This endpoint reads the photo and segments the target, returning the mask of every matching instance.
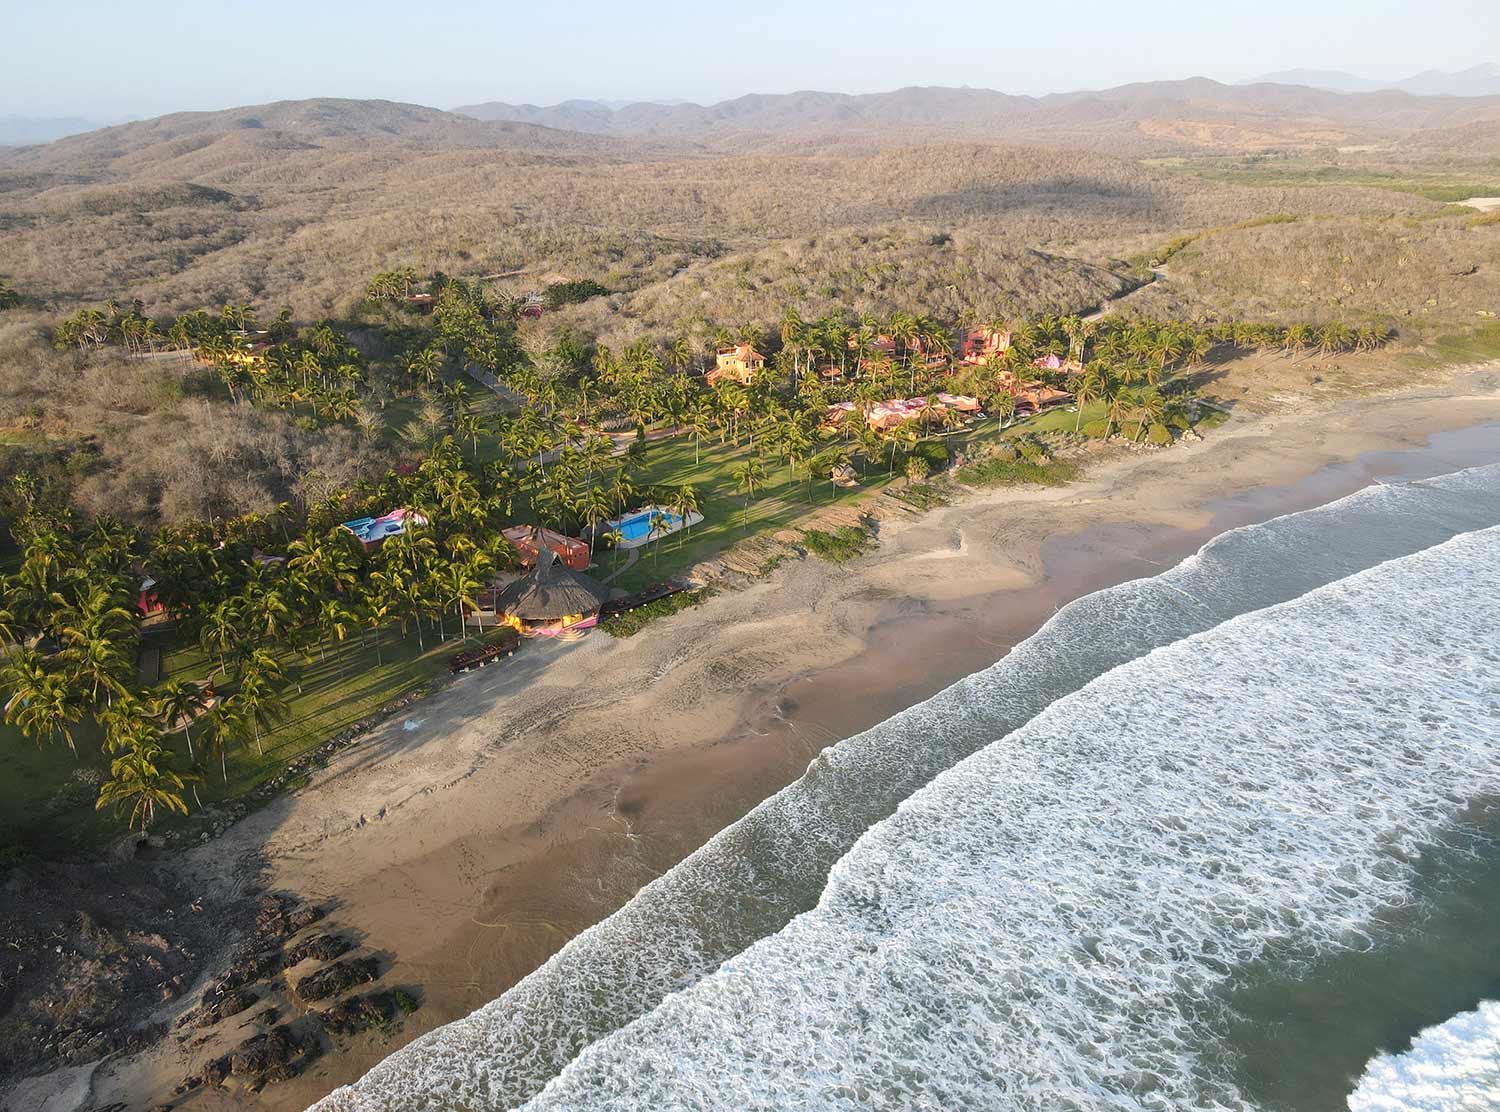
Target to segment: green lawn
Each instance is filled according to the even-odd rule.
[[[415,635],[404,641],[395,627],[382,632],[378,659],[374,638],[363,648],[357,639],[346,644],[341,663],[333,653],[321,661],[315,649],[310,661],[289,652],[280,658],[290,681],[285,692],[289,705],[289,717],[264,739],[264,756],[252,744],[229,755],[227,786],[215,761],[197,788],[204,803],[239,796],[271,778],[293,760],[406,693],[443,674],[447,657],[460,649],[449,616],[449,642],[440,643],[434,630],[422,652]],[[92,808],[99,781],[107,775],[109,759],[101,750],[99,732],[89,723],[77,729],[78,756],[62,745],[37,746],[10,727],[0,726],[0,863],[18,847],[39,853],[97,846],[124,833],[123,823],[109,812],[98,813]],[[164,653],[163,678],[205,678],[214,666],[196,646],[175,646]],[[175,767],[180,771],[189,767],[186,745],[180,733],[166,739],[178,757]]]
[[[747,515],[745,495],[736,489],[734,471],[754,455],[747,442],[735,447],[705,437],[697,454],[691,436],[650,443],[637,481],[639,485],[679,486],[687,483],[696,489],[705,521],[684,534],[673,534],[641,547],[639,561],[612,582],[627,591],[675,575],[747,536],[796,526],[804,519],[829,504],[852,504],[894,482],[905,484],[900,452],[892,475],[884,462],[866,464],[860,488],[838,489],[819,473],[809,485],[807,469],[801,466],[792,474],[785,465],[768,466],[767,482],[749,503]],[[976,445],[1007,435],[1072,428],[1074,416],[1061,408],[1016,422],[1003,431],[996,419],[981,420],[941,438],[951,454],[973,451]],[[594,572],[605,577],[623,561],[623,554],[600,552]],[[819,444],[818,451],[832,445],[833,441]],[[1091,419],[1092,409],[1085,411],[1085,422]]]
[[[684,533],[667,536],[640,548],[638,563],[613,582],[628,590],[674,575],[748,535],[787,527],[812,511],[833,502],[854,502],[885,481],[884,470],[858,489],[844,490],[833,486],[826,479],[809,484],[805,467],[792,474],[786,466],[768,466],[767,481],[746,507],[745,496],[737,491],[732,471],[753,457],[747,443],[736,448],[705,437],[701,446],[701,461],[696,463],[692,438],[684,436],[649,444],[636,480],[638,485],[693,486],[698,495],[704,521]],[[597,574],[607,575],[623,554],[600,553]]]

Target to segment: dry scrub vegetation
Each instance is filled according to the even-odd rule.
[[[84,509],[139,507],[170,521],[265,509],[321,485],[349,482],[367,466],[361,446],[337,427],[314,428],[283,413],[230,406],[212,377],[188,362],[126,360],[118,351],[83,355],[52,350],[45,328],[80,306],[140,297],[151,316],[253,302],[266,320],[286,305],[298,323],[361,317],[365,279],[395,266],[479,278],[494,297],[584,278],[612,292],[523,326],[522,343],[535,348],[563,332],[620,349],[639,337],[706,336],[714,326],[774,328],[788,307],[810,320],[830,313],[921,313],[953,327],[972,320],[1085,311],[1149,278],[1143,262],[1180,237],[1166,280],[1132,294],[1125,311],[1165,318],[1392,323],[1410,338],[1470,325],[1500,307],[1500,229],[1391,182],[1393,159],[1423,182],[1483,179],[1495,164],[1453,162],[1414,172],[1412,158],[1434,158],[1431,136],[1366,166],[1356,154],[1181,157],[1153,164],[1116,156],[1106,117],[1074,104],[1078,120],[1040,146],[995,145],[945,130],[786,131],[770,143],[615,138],[472,120],[410,106],[316,101],[166,118],[0,155],[0,277],[20,294],[19,306],[0,310],[0,416],[12,460],[67,473]],[[1483,151],[1484,121],[1466,123],[1460,152]],[[1151,125],[1167,107],[1154,101],[1136,113]]]
[[[1500,309],[1500,226],[1489,226],[1461,217],[1421,220],[1348,217],[1333,217],[1220,231],[1201,236],[1170,259],[1170,279],[1132,297],[1131,308],[1143,315],[1194,316],[1210,315],[1249,320],[1372,321],[1392,325],[1409,334],[1429,335],[1435,327],[1465,327]]]

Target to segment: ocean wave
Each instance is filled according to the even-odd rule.
[[[1358,574],[1292,602],[1240,617],[1114,669],[937,778],[867,833],[834,868],[818,906],[639,1019],[590,1046],[525,1107],[533,1109],[1234,1109],[1249,1105],[1204,1046],[1226,1022],[1221,986],[1272,947],[1295,956],[1366,944],[1365,929],[1379,909],[1406,898],[1415,860],[1474,794],[1500,791],[1500,529],[1487,529]]]
[[[1500,1106],[1500,1001],[1484,1001],[1477,1009],[1460,1014],[1440,1025],[1421,1031],[1407,1051],[1399,1054],[1383,1054],[1372,1060],[1348,1101],[1350,1112],[1491,1112]]]
[[[935,776],[1110,669],[1251,610],[1280,602],[1369,567],[1440,543],[1457,534],[1500,522],[1500,467],[1490,466],[1416,483],[1373,487],[1328,506],[1228,532],[1167,573],[1090,595],[1063,608],[1044,628],[998,663],[876,727],[822,752],[801,779],[768,800],[642,891],[619,912],[577,937],[537,971],[487,1006],[412,1043],[318,1107],[328,1112],[441,1108],[504,1109],[524,1103],[587,1045],[649,1011],[816,904],[832,867],[864,832]]]

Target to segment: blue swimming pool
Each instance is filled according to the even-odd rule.
[[[679,516],[663,510],[648,509],[613,522],[613,528],[619,532],[626,543],[644,541],[652,536],[652,515],[659,513],[661,517],[656,535],[662,535],[675,531],[682,521]]]

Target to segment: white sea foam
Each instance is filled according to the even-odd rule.
[[[638,1020],[590,1046],[526,1107],[536,1109],[1220,1109],[1249,1107],[1205,1045],[1223,1027],[1225,981],[1273,947],[1303,956],[1366,943],[1363,932],[1379,908],[1408,898],[1413,862],[1471,796],[1500,789],[1500,530],[1492,528],[1359,574],[1290,603],[1242,617],[1118,667],[939,777],[866,834],[835,867],[819,905]]]
[[[1372,1061],[1348,1101],[1350,1112],[1491,1112],[1500,1107],[1500,1001],[1484,1001],[1479,1007],[1419,1033],[1405,1053],[1379,1056]]]
[[[319,1106],[329,1112],[510,1108],[525,1102],[589,1043],[653,1009],[668,993],[685,988],[816,903],[832,866],[865,830],[933,777],[1109,669],[1249,610],[1282,601],[1387,559],[1407,555],[1466,531],[1500,523],[1500,468],[1492,465],[1417,483],[1373,487],[1325,507],[1230,531],[1166,574],[1095,593],[1069,605],[1004,660],[876,727],[824,751],[801,779],[765,802],[645,889],[615,915],[574,939],[542,967],[489,1005],[416,1041]]]

